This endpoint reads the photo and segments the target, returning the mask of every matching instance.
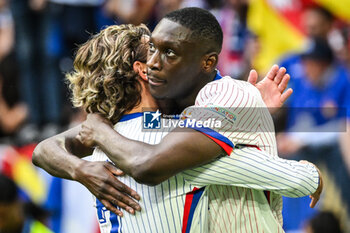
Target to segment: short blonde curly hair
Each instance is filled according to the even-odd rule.
[[[68,81],[69,87],[72,92],[72,102],[75,107],[81,107],[88,113],[100,113],[114,124],[118,122],[122,115],[139,104],[141,99],[141,87],[138,80],[139,76],[133,69],[133,65],[136,60],[145,63],[147,59],[147,44],[140,39],[145,36],[150,36],[150,32],[144,24],[137,26],[128,24],[126,25],[109,26],[97,34],[92,36],[88,41],[79,47],[76,53],[74,63],[74,70],[65,76]]]

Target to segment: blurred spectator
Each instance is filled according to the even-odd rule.
[[[107,0],[105,5],[105,9],[106,9],[108,13],[116,17],[119,23],[130,23],[135,25],[139,25],[141,23],[147,23],[151,28],[154,23],[155,19],[154,18],[154,10],[155,6],[158,1],[156,0]]]
[[[158,3],[156,7],[156,17],[157,21],[158,21],[164,17],[164,15],[170,12],[181,8],[188,7],[194,7],[205,8],[207,7],[206,2],[207,1],[201,0],[158,0]]]
[[[291,82],[294,92],[288,103],[288,107],[291,107],[288,118],[288,131],[304,131],[312,132],[319,131],[314,128],[319,128],[323,134],[316,137],[311,137],[307,134],[303,134],[299,133],[294,139],[284,135],[278,137],[280,154],[289,154],[297,152],[303,145],[316,145],[321,143],[332,144],[337,142],[340,130],[344,130],[345,124],[340,125],[342,128],[335,128],[337,120],[346,118],[346,108],[350,108],[350,100],[349,96],[350,90],[350,80],[348,71],[341,65],[334,61],[334,55],[326,40],[318,38],[310,42],[309,49],[300,56],[294,56],[281,64],[287,68],[293,78]]]
[[[350,25],[346,25],[341,28],[341,36],[339,40],[334,42],[337,42],[339,46],[337,46],[337,48],[339,47],[339,49],[337,49],[337,56],[339,59],[339,60],[344,62],[344,63],[348,68],[350,71]]]
[[[46,213],[41,208],[30,202],[26,202],[19,196],[19,191],[16,185],[12,180],[1,174],[0,175],[0,232],[5,233],[53,233],[43,223],[44,219],[45,221]]]
[[[63,113],[60,120],[65,124],[67,124],[71,116],[75,113],[72,109],[68,96],[69,96],[68,91],[64,83],[64,77],[63,73],[70,71],[72,68],[73,63],[72,58],[77,46],[78,45],[83,43],[88,39],[90,35],[98,31],[101,24],[108,23],[113,23],[113,21],[106,18],[101,9],[104,0],[44,0],[47,2],[46,7],[47,14],[49,15],[48,21],[49,29],[46,33],[48,47],[47,49],[49,54],[56,64],[52,67],[51,74],[54,74],[60,82],[61,93],[60,100],[60,112]],[[51,136],[55,133],[53,129],[50,133],[42,132],[41,139]]]
[[[247,75],[251,68],[251,60],[258,51],[257,38],[253,37],[247,27],[247,22],[248,0],[225,0],[223,6],[212,10],[213,13],[217,18],[222,28],[224,36],[222,51],[220,54],[218,67],[223,74],[239,79],[243,79],[247,77]]]
[[[303,24],[306,35],[310,38],[314,37],[318,37],[328,41],[332,49],[332,56],[344,64],[349,64],[350,52],[348,41],[349,41],[349,35],[345,30],[350,26],[343,24],[339,24],[339,23],[330,11],[320,6],[314,6],[306,9],[303,14]],[[316,62],[308,60],[304,61],[305,65],[306,69],[303,70],[299,55],[290,55],[280,63],[287,68],[288,72],[292,74],[292,79],[295,76],[299,77],[303,76],[305,72],[309,73],[308,77],[311,78],[316,71],[317,66],[321,69],[317,72],[323,71],[322,65],[312,64]],[[340,144],[344,162],[350,175],[350,146],[345,142],[350,140],[350,126],[345,130],[349,133],[344,133],[340,134]],[[297,146],[292,150],[297,150],[301,145],[298,143],[289,145],[290,148]],[[344,75],[343,81],[345,86],[347,86],[348,75]],[[329,103],[324,103],[325,107],[330,107],[334,103],[328,102]],[[346,88],[340,93],[350,92]],[[348,73],[348,71],[343,69],[343,73]],[[331,87],[328,92],[334,92]],[[285,141],[284,145],[288,145],[288,141]],[[334,94],[329,93],[329,96],[334,96]],[[323,134],[321,135],[330,135],[329,133]],[[345,99],[350,97],[342,97]],[[305,101],[309,101],[308,99],[304,99]]]
[[[56,70],[56,63],[48,47],[48,32],[50,29],[48,12],[43,9],[45,2],[38,2],[38,0],[11,0],[10,2],[15,22],[16,40],[15,48],[20,70],[20,91],[22,99],[28,104],[29,110],[29,118],[27,123],[20,133],[23,142],[29,142],[33,140],[37,140],[39,135],[39,127],[51,124],[57,125],[60,123],[61,105],[60,103],[62,98],[60,84],[63,81]]]
[[[12,0],[11,7],[14,16],[16,29],[16,52],[18,56],[20,71],[20,81],[22,97],[29,107],[29,117],[28,121],[19,134],[23,142],[37,141],[57,133],[69,122],[72,111],[71,105],[68,100],[68,92],[64,84],[64,77],[62,73],[69,71],[72,67],[72,56],[77,44],[85,42],[91,33],[97,32],[102,23],[110,23],[113,21],[105,19],[101,11],[103,0]]]
[[[339,144],[340,135],[346,128],[346,119],[350,119],[347,111],[350,107],[350,83],[349,74],[345,67],[338,63],[335,59],[332,50],[328,44],[327,40],[320,38],[314,38],[310,42],[307,50],[299,56],[295,55],[288,59],[286,63],[282,63],[290,73],[292,78],[290,84],[294,91],[287,104],[288,108],[287,123],[287,133],[279,133],[277,136],[277,143],[280,156],[288,157],[292,159],[305,159],[317,164],[324,164],[332,177],[334,177],[337,186],[340,190],[341,196],[349,214],[350,212],[350,189],[349,185],[350,181],[350,164],[347,164],[348,155],[341,152],[341,148]],[[286,212],[294,212],[298,207],[298,201],[285,199],[286,206]],[[312,215],[297,219],[293,219],[295,227],[301,226],[296,222],[303,221]],[[291,226],[292,218],[285,221],[287,226]],[[305,209],[306,203],[302,203]]]
[[[308,222],[306,226],[305,227],[305,233],[342,233],[343,231],[341,230],[339,221],[335,215],[333,213],[329,212],[321,212],[315,216],[310,220]]]
[[[23,104],[19,104],[19,98],[17,66],[13,53],[14,37],[14,24],[12,15],[8,4],[8,0],[0,0],[0,137],[4,140],[3,136],[13,135],[27,116],[27,109]]]
[[[337,20],[331,12],[325,8],[317,5],[312,7],[307,8],[303,14],[302,21],[305,32],[308,37],[318,37],[326,39],[329,43],[336,57],[342,62],[346,63],[350,52],[347,42],[348,40],[346,32],[346,25],[339,20]]]
[[[11,12],[8,5],[8,1],[6,0],[0,0],[0,61],[9,54],[13,48],[14,42],[14,24]]]
[[[14,136],[14,134],[25,120],[27,116],[27,106],[20,102],[18,86],[18,72],[16,60],[14,54],[7,56],[0,61],[0,137],[9,136]]]
[[[310,37],[319,37],[324,39],[328,39],[329,34],[333,28],[333,26],[334,18],[331,12],[324,8],[319,6],[314,6],[306,9],[304,13],[302,18],[303,26],[304,29],[306,34]]]
[[[116,18],[118,24],[126,23],[130,23],[136,25],[142,23],[146,24],[151,31],[153,30],[155,26],[162,17],[166,14],[172,11],[185,7],[195,7],[206,8],[208,5],[206,1],[202,0],[106,0],[105,7],[106,11],[111,15]]]

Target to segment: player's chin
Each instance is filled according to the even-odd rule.
[[[149,88],[150,92],[153,97],[153,98],[158,99],[165,99],[168,95],[167,96],[168,92],[166,85],[153,85],[149,84]]]

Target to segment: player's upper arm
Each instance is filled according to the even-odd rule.
[[[198,94],[195,105],[188,108],[183,111],[183,117],[189,122],[199,121],[207,123],[202,127],[198,127],[188,123],[186,126],[203,133],[220,145],[221,145],[228,155],[232,152],[233,145],[240,144],[247,144],[259,146],[255,140],[262,131],[270,129],[261,129],[262,126],[267,127],[263,122],[263,118],[269,114],[263,102],[259,92],[256,88],[248,83],[227,78],[207,84]],[[271,132],[273,132],[273,125],[269,125]]]
[[[185,171],[181,173],[186,181],[194,185],[206,185],[210,184],[225,185],[231,185],[239,187],[249,188],[259,190],[268,190],[289,197],[300,197],[313,194],[316,190],[318,186],[319,175],[315,166],[310,164],[305,164],[291,160],[287,160],[274,156],[270,156],[265,152],[253,147],[243,147],[234,150],[230,156],[221,157],[207,164],[191,169]]]

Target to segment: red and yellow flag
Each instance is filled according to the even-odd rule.
[[[333,13],[337,17],[346,21],[350,22],[350,0],[268,0],[251,0],[248,13],[248,28],[258,36],[261,45],[261,49],[254,62],[254,68],[262,72],[266,72],[271,65],[275,63],[284,55],[288,53],[294,53],[302,50],[305,40],[305,36],[301,27],[301,14],[306,7],[317,4],[324,7]]]
[[[34,149],[35,145],[29,145],[19,148],[14,148],[10,146],[4,146],[0,148],[0,172],[1,172],[13,179],[20,189],[25,192],[32,201],[37,204],[42,204],[46,197],[47,193],[47,186],[45,180],[39,175],[38,171],[34,166],[31,161],[31,155]]]

